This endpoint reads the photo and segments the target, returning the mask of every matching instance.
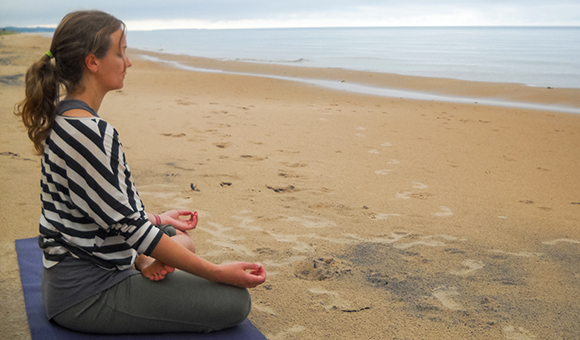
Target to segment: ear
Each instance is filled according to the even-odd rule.
[[[98,60],[94,54],[89,54],[85,59],[85,65],[89,71],[90,70],[92,72],[97,72],[98,70]]]

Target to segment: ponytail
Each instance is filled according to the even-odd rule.
[[[67,14],[56,28],[49,51],[44,55],[27,70],[25,81],[25,99],[18,103],[15,114],[21,117],[36,151],[40,156],[44,151],[44,146],[54,124],[61,88],[69,94],[83,88],[82,79],[85,67],[84,63],[86,56],[93,54],[98,58],[102,58],[106,55],[111,43],[110,35],[119,29],[125,30],[125,24],[113,16],[100,11],[79,11]],[[54,62],[50,59],[54,58]]]
[[[48,55],[43,55],[40,60],[34,63],[27,71],[25,79],[25,99],[18,104],[16,114],[21,116],[23,122],[28,131],[28,136],[33,143],[35,151],[39,155],[43,153],[44,149],[44,142],[49,135],[56,115],[56,107],[59,97],[59,89],[60,85],[58,71]]]

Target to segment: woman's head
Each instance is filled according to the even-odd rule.
[[[111,45],[111,35],[120,29],[124,32],[125,27],[123,22],[116,18],[106,13],[98,11],[81,11],[71,13],[65,16],[55,31],[50,50],[55,60],[55,64],[59,75],[60,81],[69,93],[75,91],[81,86],[81,82],[85,66],[85,58],[92,54],[101,59],[105,57]]]
[[[25,81],[25,99],[18,105],[16,114],[20,115],[37,152],[42,154],[44,147],[44,143],[50,132],[55,116],[55,109],[59,99],[61,86],[65,87],[67,94],[83,89],[82,79],[86,69],[85,63],[87,56],[92,55],[99,59],[105,58],[112,44],[111,35],[120,30],[124,37],[125,26],[122,21],[106,13],[98,11],[80,11],[67,14],[62,20],[55,31],[50,48],[48,53],[44,55],[28,69]],[[51,60],[50,54],[54,59],[54,64]]]

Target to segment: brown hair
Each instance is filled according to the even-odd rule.
[[[28,131],[28,135],[32,142],[37,153],[42,154],[44,150],[44,142],[49,135],[56,115],[56,107],[59,100],[62,85],[68,94],[82,88],[81,82],[85,66],[85,59],[87,55],[93,54],[100,59],[105,57],[111,45],[111,35],[119,29],[125,30],[124,22],[106,13],[98,11],[80,11],[67,14],[56,28],[49,51],[54,57],[54,64],[49,56],[44,55],[28,69],[25,79],[25,99],[18,104],[15,114],[21,116],[22,120]]]

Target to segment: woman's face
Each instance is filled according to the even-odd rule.
[[[99,66],[98,75],[100,84],[105,91],[117,90],[123,88],[125,74],[127,73],[127,68],[132,65],[126,54],[127,43],[126,42],[126,37],[123,30],[119,29],[111,35],[111,45],[105,57],[98,60]]]

